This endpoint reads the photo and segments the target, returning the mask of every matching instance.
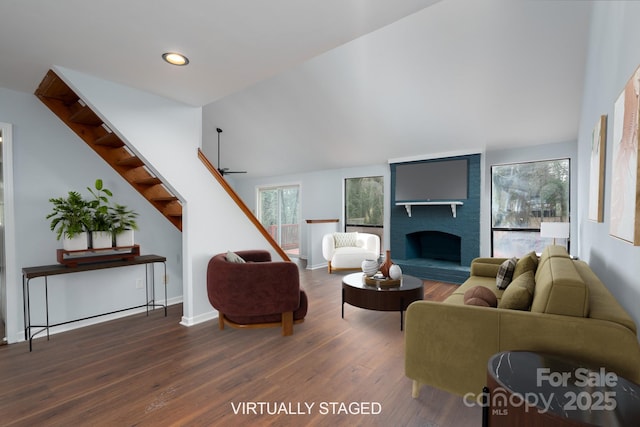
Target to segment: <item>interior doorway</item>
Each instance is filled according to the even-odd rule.
[[[280,246],[290,257],[298,258],[300,254],[300,185],[285,185],[287,186],[265,187],[258,189],[258,216],[261,223]]]

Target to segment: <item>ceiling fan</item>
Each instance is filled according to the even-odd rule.
[[[218,151],[217,150],[218,158],[218,169],[219,173],[223,176],[226,174],[230,174],[247,173],[246,171],[230,171],[229,168],[221,168],[220,155],[220,134],[222,133],[222,129],[220,128],[216,128],[216,130],[218,134],[218,143],[217,147]]]

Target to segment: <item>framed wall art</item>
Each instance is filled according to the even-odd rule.
[[[604,172],[605,162],[607,122],[607,116],[602,114],[599,118],[593,130],[591,142],[590,170],[589,187],[588,214],[588,219],[597,222],[603,222],[604,198]]]
[[[638,144],[640,77],[640,68],[637,68],[629,80],[614,105],[613,142],[611,170],[612,176],[611,182],[610,235],[635,245],[640,245],[640,204],[638,179],[640,175],[638,171]]]

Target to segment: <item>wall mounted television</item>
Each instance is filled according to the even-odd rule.
[[[452,159],[450,160],[438,160],[395,164],[395,202],[424,201],[451,201],[468,199],[468,159]]]

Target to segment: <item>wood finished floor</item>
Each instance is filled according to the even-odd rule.
[[[166,319],[158,309],[149,316],[137,315],[52,336],[49,342],[44,339],[35,339],[33,352],[29,353],[27,343],[0,346],[0,426],[301,426],[481,426],[481,410],[464,406],[461,397],[424,386],[418,399],[411,399],[411,381],[404,376],[403,347],[404,334],[399,330],[399,313],[369,311],[345,305],[345,319],[341,319],[341,273],[329,275],[325,270],[301,270],[302,285],[309,297],[309,310],[305,323],[294,326],[294,336],[282,337],[278,328],[246,330],[231,329],[219,330],[215,320],[187,328],[179,325],[182,306],[172,306]],[[279,415],[234,414],[234,409],[247,402],[267,402],[278,405]],[[373,401],[380,404],[381,414],[344,414],[338,405]],[[426,298],[440,300],[450,293],[455,285],[427,281]],[[330,402],[338,402],[335,415]],[[314,405],[309,412],[304,404]]]

